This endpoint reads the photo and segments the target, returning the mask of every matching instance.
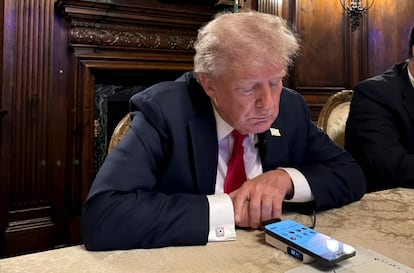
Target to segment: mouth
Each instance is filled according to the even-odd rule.
[[[255,127],[259,127],[261,128],[270,126],[271,122],[272,123],[270,118],[268,117],[264,118],[265,117],[261,118],[255,118],[250,121],[252,122],[251,124]]]
[[[269,120],[273,117],[269,116],[264,116],[262,117],[257,117],[251,118],[255,121],[260,122],[264,122]]]

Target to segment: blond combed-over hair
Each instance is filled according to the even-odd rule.
[[[246,11],[248,12],[232,13],[225,12],[217,14],[215,18],[199,30],[197,40],[195,44],[194,69],[194,73],[204,73],[214,77],[230,68],[235,69],[242,69],[246,65],[259,67],[265,63],[269,63],[281,69],[286,72],[289,66],[293,64],[293,59],[297,54],[299,47],[299,41],[295,34],[288,26],[284,19],[274,15],[262,13],[255,11]]]

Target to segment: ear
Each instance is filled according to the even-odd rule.
[[[201,73],[198,75],[199,81],[200,83],[206,93],[210,98],[210,99],[214,100],[216,96],[216,93],[214,87],[213,81],[210,77],[203,73]]]

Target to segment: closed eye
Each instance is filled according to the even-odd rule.
[[[278,87],[280,83],[280,80],[276,80],[274,81],[269,81],[269,86],[272,88]]]
[[[244,86],[237,89],[239,90],[241,94],[245,95],[249,95],[253,93],[256,89],[257,88],[257,84],[253,84],[255,85]]]

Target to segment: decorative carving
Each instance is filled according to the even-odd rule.
[[[133,26],[123,25],[105,24],[79,20],[74,20],[71,25],[70,32],[70,40],[71,44],[88,44],[102,46],[131,47],[136,48],[163,49],[186,50],[193,50],[196,35],[196,31],[188,31],[180,29],[143,26]]]

